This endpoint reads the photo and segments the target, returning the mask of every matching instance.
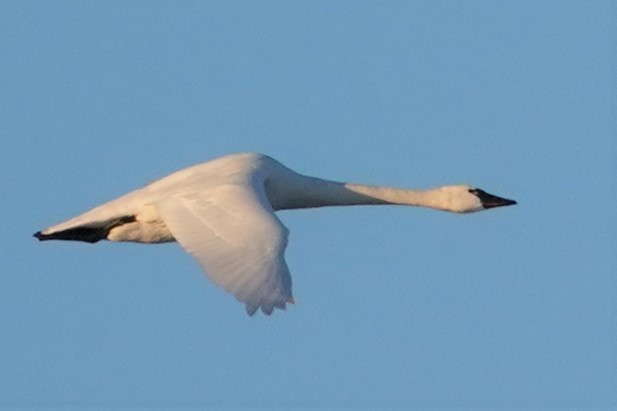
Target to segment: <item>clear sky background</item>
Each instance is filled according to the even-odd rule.
[[[393,1],[241,2],[5,1],[0,3],[0,171],[2,178],[0,253],[0,408],[5,409],[340,409],[609,409],[616,405],[617,379],[614,242],[615,58],[615,6],[609,1]],[[37,242],[31,234],[181,168],[239,150],[265,152],[299,172],[330,179],[415,188],[465,182],[520,202],[516,206],[465,216],[401,207],[355,207],[283,212],[280,217],[292,232],[287,252],[297,304],[272,316],[247,317],[241,304],[208,282],[193,259],[175,244],[147,246],[136,244]]]

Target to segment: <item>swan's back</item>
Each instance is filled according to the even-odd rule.
[[[252,180],[256,176],[260,179],[267,178],[268,175],[274,173],[284,167],[278,162],[272,158],[266,155],[255,153],[239,153],[225,156],[180,170],[152,183],[148,184],[145,188],[152,192],[165,192],[174,191],[181,187],[185,187],[194,184],[198,184],[203,187],[207,187],[222,184],[245,183]]]
[[[255,153],[239,153],[225,156],[180,170],[127,194],[105,203],[71,219],[43,230],[43,234],[50,232],[62,231],[81,226],[96,227],[105,225],[109,222],[140,214],[146,219],[154,218],[148,211],[156,212],[150,208],[156,203],[168,197],[194,191],[203,190],[226,184],[256,185],[263,184],[270,175],[279,174],[291,171],[275,160],[266,155]]]

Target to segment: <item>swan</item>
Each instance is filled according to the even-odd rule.
[[[236,299],[245,304],[247,313],[252,316],[259,309],[267,315],[293,301],[291,276],[284,257],[289,232],[273,212],[280,210],[343,205],[374,205],[383,204],[417,206],[458,213],[471,213],[502,206],[515,205],[516,201],[495,196],[475,187],[464,185],[445,186],[427,190],[410,190],[337,182],[303,175],[295,172],[269,156],[255,153],[239,153],[222,157],[178,171],[66,221],[49,227],[33,234],[39,240],[71,240],[95,243],[101,240],[147,243],[160,243],[176,241],[189,253],[195,257],[212,282],[234,295]]]

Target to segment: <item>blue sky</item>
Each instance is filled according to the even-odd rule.
[[[0,409],[341,409],[608,409],[617,404],[614,253],[615,7],[609,1],[239,2],[65,2],[0,2],[1,171],[3,178],[0,293]],[[195,262],[176,245],[37,243],[32,233],[188,165],[236,151],[266,152],[299,172],[330,179],[415,188],[465,182],[518,201],[518,206],[465,216],[401,207],[356,207],[282,212],[281,217],[292,233],[286,256],[294,279],[295,306],[271,316],[246,317],[243,306],[207,281]]]

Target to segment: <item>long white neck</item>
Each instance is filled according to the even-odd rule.
[[[439,188],[427,190],[413,190],[337,182],[304,176],[297,176],[293,182],[273,182],[266,185],[268,198],[275,210],[321,207],[326,206],[369,205],[377,205],[384,204],[426,207],[451,211],[447,199]]]

